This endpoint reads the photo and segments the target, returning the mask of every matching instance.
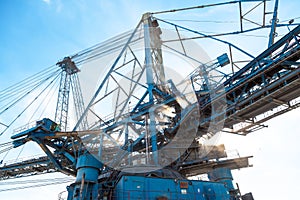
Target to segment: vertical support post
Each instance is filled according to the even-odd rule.
[[[144,36],[145,54],[145,59],[146,71],[146,75],[148,87],[149,101],[152,102],[153,100],[153,87],[154,83],[153,78],[153,72],[152,70],[153,66],[153,62],[151,49],[151,45],[150,26],[150,15],[151,14],[147,13],[143,15],[144,31]]]
[[[268,46],[269,47],[273,45],[276,32],[277,20],[277,16],[278,4],[278,0],[276,0],[275,3],[273,15],[271,29],[269,37],[269,41]]]
[[[125,140],[124,144],[125,146],[128,142],[129,137],[128,130],[128,121],[125,126]]]
[[[55,115],[55,122],[57,122],[59,124],[60,128],[62,131],[66,131],[67,125],[68,114],[68,110],[69,98],[71,77],[70,76],[67,72],[66,69],[67,71],[66,67],[62,67],[63,70],[61,74],[61,78],[60,83],[58,97]]]
[[[154,86],[153,73],[153,63],[151,47],[151,42],[150,27],[151,29],[150,13],[146,13],[143,15],[144,31],[144,35],[145,55],[146,75],[148,88],[149,102],[152,106],[154,102],[153,91]],[[150,108],[149,113],[149,118],[150,120],[149,129],[151,140],[152,150],[153,160],[155,165],[158,165],[158,158],[157,145],[156,130],[156,126],[154,110]]]
[[[239,6],[240,16],[240,29],[242,33],[243,31],[243,21],[242,8],[242,4],[243,3],[239,2]]]
[[[76,177],[76,181],[70,187],[68,195],[68,199],[76,200],[91,199],[96,199],[98,195],[98,182],[97,184],[98,177],[102,169],[103,165],[95,156],[87,152],[79,156],[77,160],[76,166],[77,172]]]
[[[125,138],[124,145],[128,145],[127,151],[128,151],[130,152],[127,157],[127,164],[131,165],[131,155],[132,151],[131,144],[128,144],[129,140],[129,135],[128,124],[128,120],[127,123],[125,125]]]
[[[102,158],[102,153],[103,141],[104,137],[103,139],[103,135],[104,134],[100,133],[99,143],[98,156],[100,161]]]
[[[266,0],[264,0],[263,14],[263,23],[262,27],[265,27],[266,15]]]
[[[234,71],[234,63],[232,53],[231,45],[229,43],[229,47],[230,59],[232,71],[232,74],[236,73]]]

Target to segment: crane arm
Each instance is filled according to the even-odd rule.
[[[9,164],[10,163],[4,163],[4,164],[0,169],[0,180],[5,180],[10,178],[23,177],[48,173],[58,172],[57,168],[54,165],[48,157],[49,156],[42,156],[44,157],[39,157],[26,160]]]

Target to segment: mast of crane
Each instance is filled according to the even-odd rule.
[[[80,71],[70,57],[66,57],[61,61],[56,64],[62,69],[62,70],[59,89],[57,102],[55,116],[55,122],[57,122],[60,126],[61,131],[66,131],[67,127],[68,117],[69,101],[69,97],[71,85],[71,80],[72,75],[73,75]]]
[[[152,14],[150,13],[145,13],[142,18],[144,25],[144,41],[145,55],[146,77],[148,87],[149,103],[150,105],[154,105],[154,96],[153,91],[155,87],[159,88],[160,90],[164,90],[165,80],[165,75],[162,56],[160,34],[162,33],[159,27],[157,20],[151,20]],[[155,116],[154,110],[150,108],[149,113],[149,127],[148,131],[150,135],[151,139],[152,152],[153,158],[154,165],[158,165],[158,157],[159,157],[158,153],[157,138],[156,133],[157,135]],[[148,118],[144,119],[148,121]]]
[[[153,73],[153,61],[151,53],[151,38],[150,34],[151,22],[150,15],[151,14],[147,13],[143,15],[144,29],[144,34],[145,52],[145,56],[146,74],[148,89],[149,101],[151,104],[151,106],[154,102],[153,91],[154,86]],[[152,147],[153,159],[155,165],[158,165],[158,159],[157,142],[156,133],[155,116],[153,111],[151,112],[150,110],[149,115],[150,122],[149,127],[149,132],[152,139],[151,143]]]

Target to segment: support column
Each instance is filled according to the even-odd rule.
[[[145,55],[146,75],[148,88],[149,102],[152,105],[154,105],[154,101],[153,90],[154,86],[153,71],[153,62],[152,53],[151,42],[150,27],[151,29],[150,22],[151,24],[150,17],[151,17],[150,13],[146,13],[143,15],[144,31],[144,35]],[[156,130],[156,126],[154,110],[149,109],[149,117],[150,121],[149,126],[149,131],[151,139],[152,150],[153,160],[155,165],[158,165],[158,158],[157,143]]]
[[[209,171],[208,176],[209,180],[224,183],[225,187],[227,188],[229,192],[232,191],[236,190],[235,189],[233,185],[233,178],[231,172],[231,170],[227,168],[217,168],[210,172]]]
[[[72,200],[93,199],[97,199],[98,193],[98,177],[103,165],[102,164],[98,159],[91,154],[90,153],[86,153],[78,157],[76,168],[77,170],[76,181],[67,188],[68,192],[68,200]]]

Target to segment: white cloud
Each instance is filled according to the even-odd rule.
[[[41,0],[44,2],[49,5],[51,4],[51,0]]]
[[[55,8],[56,12],[59,13],[60,13],[63,8],[63,4],[61,0],[42,0],[43,2],[50,6],[51,4],[51,7]]]

